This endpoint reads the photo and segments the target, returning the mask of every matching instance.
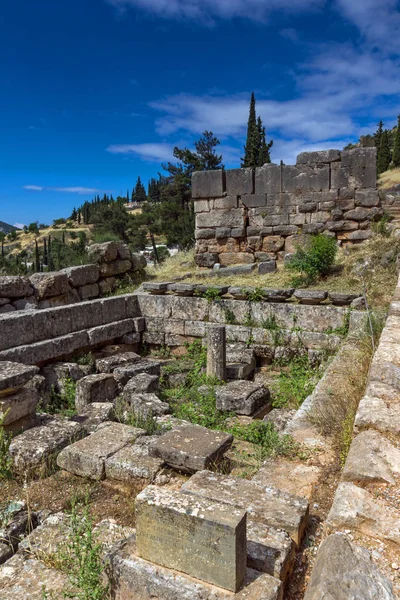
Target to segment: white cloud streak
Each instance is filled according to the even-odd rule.
[[[65,193],[88,194],[92,194],[99,193],[105,190],[94,188],[90,188],[78,186],[76,187],[49,187],[33,185],[26,185],[22,188],[31,191],[49,191]]]
[[[107,148],[107,152],[114,154],[128,155],[139,157],[150,162],[156,162],[169,161],[173,160],[173,150],[174,146],[172,144],[162,143],[144,143],[140,144],[133,144],[111,145]]]

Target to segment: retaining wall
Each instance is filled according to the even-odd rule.
[[[372,234],[370,229],[371,221],[383,214],[376,186],[376,148],[361,148],[346,151],[332,150],[302,153],[298,156],[296,165],[284,165],[268,164],[256,169],[240,169],[198,172],[194,173],[192,179],[192,193],[196,218],[196,264],[202,267],[211,267],[218,262],[223,266],[241,263],[263,262],[293,252],[297,242],[302,241],[298,234],[307,235],[325,231],[344,243],[356,243],[370,238]]]

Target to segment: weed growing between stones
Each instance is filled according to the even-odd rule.
[[[225,320],[226,324],[234,325],[237,324],[237,320],[235,315],[233,311],[227,308],[222,309],[224,310]]]
[[[307,355],[296,357],[289,361],[283,360],[276,362],[281,369],[280,375],[272,385],[271,391],[273,399],[272,404],[274,408],[278,408],[289,407],[298,409],[306,398],[312,393],[319,380],[322,375],[322,370],[320,366],[314,368],[311,364]]]
[[[4,423],[8,410],[2,415],[0,417],[0,480],[10,479],[12,475],[11,467],[12,467],[11,459],[9,455],[9,449],[11,442],[11,435],[5,431]]]
[[[265,298],[265,294],[263,290],[264,289],[258,288],[256,286],[256,288],[252,290],[248,290],[244,289],[243,292],[245,293],[247,301],[252,302],[260,302],[264,300]]]
[[[351,309],[350,309],[344,314],[343,324],[342,326],[335,328],[329,328],[324,332],[329,335],[333,334],[338,335],[345,337],[347,337],[349,330],[350,323]]]
[[[145,430],[147,435],[155,435],[163,433],[163,428],[159,425],[151,413],[146,416],[136,414],[120,395],[115,401],[114,414],[116,421],[121,423],[127,425]]]
[[[217,288],[213,287],[209,287],[205,292],[195,293],[194,295],[205,298],[207,299],[209,304],[213,303],[211,302],[219,301],[221,297],[221,290]]]
[[[74,356],[72,360],[77,364],[80,365],[88,365],[93,366],[95,363],[95,361],[92,354],[90,352],[85,354]]]
[[[276,348],[281,343],[283,336],[282,329],[277,320],[275,315],[271,314],[265,318],[261,321],[261,328],[265,329],[271,333],[273,344]]]
[[[297,446],[293,439],[288,435],[280,435],[274,427],[273,423],[255,420],[252,423],[244,425],[240,423],[237,423],[227,429],[235,437],[248,442],[255,444],[260,447],[261,461],[275,455],[293,455],[296,451]]]
[[[71,417],[76,414],[75,400],[76,392],[76,382],[68,376],[63,380],[63,386],[64,390],[61,394],[55,391],[53,386],[51,390],[51,400],[46,410],[51,414],[56,414]]]

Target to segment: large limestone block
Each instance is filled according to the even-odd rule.
[[[98,265],[92,264],[82,265],[72,267],[68,267],[60,271],[61,272],[66,274],[69,280],[70,284],[74,287],[79,287],[94,284],[98,281],[100,273]]]
[[[130,260],[118,260],[108,263],[100,263],[100,273],[101,277],[111,277],[125,273],[131,270],[132,264]]]
[[[171,317],[176,320],[207,320],[209,312],[209,304],[207,300],[203,298],[197,298],[171,297]]]
[[[342,481],[350,481],[354,483],[368,484],[375,483],[394,484],[396,480],[400,475],[400,450],[386,439],[382,434],[372,430],[368,430],[360,433],[352,442],[342,475]]]
[[[112,373],[117,367],[131,365],[141,360],[141,356],[133,352],[128,352],[122,353],[96,360],[96,369],[98,373]]]
[[[89,329],[87,333],[89,340],[89,345],[95,345],[100,344],[114,340],[124,335],[132,332],[134,328],[133,321],[132,319],[127,319],[110,323]]]
[[[201,471],[192,476],[188,482],[183,485],[182,491],[226,503],[233,506],[237,506],[247,510],[249,520],[284,530],[290,535],[296,544],[300,543],[308,519],[308,503],[305,499],[270,486],[264,486],[254,482],[214,473],[207,471]]]
[[[80,412],[85,409],[87,405],[95,402],[99,402],[101,403],[113,401],[117,396],[118,390],[117,382],[112,374],[93,374],[82,378],[77,382],[75,403],[77,411]]]
[[[59,272],[47,272],[45,273],[36,273],[30,276],[30,283],[34,286],[36,294],[39,299],[44,299],[56,296],[61,296],[68,293],[70,289],[68,277],[65,273]]]
[[[130,379],[124,388],[124,398],[128,399],[130,395],[140,393],[152,393],[157,391],[159,386],[159,378],[155,375],[150,375],[146,373],[141,373]]]
[[[281,168],[279,165],[271,164],[266,164],[261,167],[255,169],[255,194],[277,194],[281,192]]]
[[[0,350],[3,350],[31,343],[35,341],[35,334],[33,326],[33,311],[19,311],[0,317]]]
[[[130,482],[139,479],[145,479],[150,481],[154,480],[157,474],[165,464],[162,459],[155,458],[150,456],[147,445],[135,445],[127,445],[105,461],[105,470],[107,479],[111,478],[120,481]]]
[[[137,549],[140,556],[149,561],[187,574],[225,589],[235,592],[239,590],[244,581],[246,570],[246,511],[220,503],[149,485],[136,499]]]
[[[124,399],[127,404],[135,415],[137,417],[145,420],[153,417],[154,416],[160,416],[168,414],[170,410],[169,404],[160,400],[154,393],[138,393],[134,394],[130,393],[126,394],[124,392]]]
[[[83,301],[98,297],[100,294],[99,285],[96,283],[92,284],[88,284],[78,288],[79,298]]]
[[[242,227],[244,224],[244,208],[238,208],[236,209],[229,209],[217,210],[207,213],[200,213],[196,215],[196,229],[200,228],[221,227]]]
[[[29,473],[34,476],[39,477],[54,470],[56,457],[62,449],[84,436],[85,432],[80,424],[61,417],[45,415],[41,417],[40,424],[36,427],[32,428],[13,438],[9,451],[12,461],[14,471],[19,474]]]
[[[161,368],[161,362],[149,359],[142,359],[134,364],[117,366],[114,371],[116,376],[121,376],[122,381],[128,382],[132,378],[143,373],[150,375],[160,376]]]
[[[140,253],[132,253],[131,257],[130,258],[132,266],[132,272],[141,271],[146,268],[147,264],[147,263],[146,259],[144,255]]]
[[[28,278],[17,276],[0,276],[0,297],[11,298],[22,298],[33,295],[33,289],[30,283]]]
[[[303,152],[298,155],[296,160],[296,164],[300,165],[304,164],[323,163],[329,163],[333,162],[340,161],[341,154],[339,150],[333,149],[328,149],[330,150],[319,151]]]
[[[383,383],[373,382],[367,387],[366,394],[361,400],[356,415],[354,427],[356,431],[372,428],[382,432],[387,432],[396,434],[400,434],[400,412],[399,391]]]
[[[72,323],[70,306],[64,306],[38,310],[33,315],[33,324],[35,335],[35,341],[48,340],[61,336],[69,334],[71,332],[76,330]]]
[[[0,397],[6,394],[7,390],[12,391],[28,383],[39,371],[37,367],[29,365],[24,365],[7,361],[2,361],[0,364]]]
[[[176,430],[172,430],[159,437],[157,441],[151,445],[149,451],[151,456],[161,458],[172,467],[181,470],[189,472],[199,471],[203,469],[211,468],[219,463],[225,453],[233,443],[233,436],[223,432],[215,431],[196,425],[187,425]]]
[[[117,423],[110,423],[100,429],[86,438],[78,441],[62,450],[57,459],[57,463],[59,467],[73,474],[84,477],[96,480],[103,479],[105,474],[105,460],[127,445],[134,442],[137,438],[145,433],[144,430]]]
[[[376,188],[376,148],[358,148],[356,149],[342,151],[341,158],[341,166],[346,176],[351,187],[360,188]]]
[[[255,262],[255,259],[253,253],[248,252],[224,252],[219,255],[219,261],[222,266],[229,266],[239,264],[251,264]]]
[[[293,564],[295,553],[295,545],[293,541],[285,531],[266,526],[263,524],[248,520],[247,523],[247,565],[257,571],[266,573],[283,581],[285,580]]]
[[[274,458],[265,462],[263,466],[252,479],[261,485],[267,486],[270,485],[292,494],[303,497],[310,501],[318,484],[321,477],[321,470],[319,467],[302,463],[289,462],[286,458],[279,459]],[[277,422],[271,419],[277,429]],[[283,418],[282,414],[278,412],[278,417]],[[289,410],[288,420],[290,420],[291,412]],[[268,418],[274,412],[272,411],[268,414]],[[287,422],[286,418],[283,430]]]
[[[261,408],[266,406],[270,400],[270,394],[268,389],[261,385],[255,382],[238,380],[229,383],[216,389],[216,406],[218,410],[225,411],[231,411],[241,415],[252,415]]]
[[[225,173],[221,170],[217,170],[213,171],[205,171],[192,173],[192,195],[193,199],[202,198],[217,198],[222,197],[225,191]]]
[[[340,529],[352,529],[372,538],[386,541],[398,546],[400,545],[400,512],[392,507],[375,498],[370,492],[359,487],[349,482],[339,483],[332,506],[327,518],[327,526],[331,532]]]
[[[111,262],[116,260],[118,256],[118,243],[114,241],[97,244],[92,244],[88,249],[88,253],[90,260],[96,263],[104,263]]]
[[[395,600],[391,582],[380,572],[373,562],[368,551],[353,544],[344,536],[339,534],[334,534],[325,539],[320,546],[307,588],[304,600],[348,600],[352,599],[373,600]]]
[[[82,378],[90,374],[92,369],[91,365],[82,365],[72,362],[68,362],[64,363],[52,363],[42,368],[41,372],[43,373],[46,383],[46,389],[50,391],[53,387],[57,393],[65,393],[65,381],[69,379],[75,382],[79,381]]]
[[[230,169],[225,172],[226,178],[226,191],[229,196],[241,196],[247,194],[254,194],[254,172],[252,168],[240,168],[238,169]]]
[[[35,413],[39,400],[39,393],[35,390],[27,387],[23,387],[14,394],[2,397],[0,397],[0,416],[4,417],[3,425],[7,426],[27,416]]]

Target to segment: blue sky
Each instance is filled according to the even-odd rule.
[[[258,110],[266,126],[268,138],[274,138],[272,161],[293,163],[298,152],[316,148],[341,147],[373,129],[380,118],[392,127],[400,110],[400,53],[397,34],[400,29],[400,8],[398,0],[57,0],[11,0],[1,3],[0,20],[0,219],[9,223],[50,222],[55,218],[68,215],[73,206],[104,192],[124,195],[140,174],[145,181],[160,170],[160,163],[171,158],[174,145],[191,145],[206,128],[219,136],[226,167],[238,167],[244,141],[250,92],[255,90]]]

